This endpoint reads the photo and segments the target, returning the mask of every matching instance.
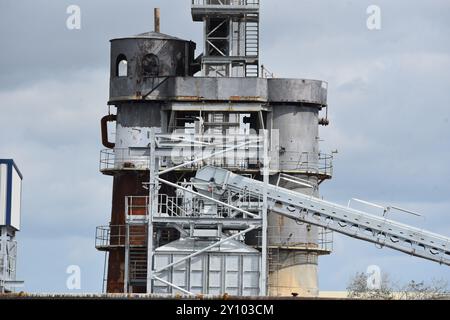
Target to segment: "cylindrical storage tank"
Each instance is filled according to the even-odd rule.
[[[143,183],[148,182],[148,146],[150,142],[150,128],[154,129],[156,133],[162,133],[165,121],[164,114],[161,109],[164,102],[158,101],[149,101],[145,99],[146,95],[158,86],[169,77],[183,77],[192,75],[191,67],[195,52],[195,43],[159,33],[150,32],[135,36],[111,40],[111,52],[110,99],[109,104],[117,107],[115,142],[107,144],[114,147],[114,167],[113,200],[111,216],[111,248],[109,253],[107,291],[111,293],[119,293],[124,291],[125,254],[124,248],[125,208],[125,198],[130,196],[139,197],[148,195],[148,190],[144,189]],[[140,288],[133,288],[133,292],[145,292],[145,287]]]
[[[150,128],[155,128],[156,133],[161,133],[163,129],[161,107],[163,102],[145,100],[147,94],[156,88],[169,77],[183,77],[192,75],[191,69],[195,51],[195,43],[156,32],[148,32],[136,36],[116,39],[111,40],[111,53],[110,104],[114,104],[117,108],[117,121],[115,149],[115,169],[145,169],[148,165],[148,155],[142,149],[147,148],[150,141]]]
[[[111,64],[110,71],[111,75],[110,86],[110,100],[116,101],[121,100],[134,100],[139,99],[154,88],[166,77],[181,77],[192,76],[194,72],[193,64],[196,45],[194,42],[184,40],[164,34],[153,32],[149,32],[135,36],[111,40]]]
[[[268,213],[268,241],[270,261],[269,272],[269,294],[273,296],[291,296],[291,294],[297,294],[301,296],[318,296],[318,264],[317,253],[310,250],[318,247],[318,227],[300,223],[274,213]],[[271,177],[271,183],[298,192],[318,196],[317,188],[318,184],[317,176],[310,175],[318,170],[318,113],[320,108],[314,105],[286,104],[278,104],[273,106],[273,129],[279,130],[279,165],[280,172],[302,179],[309,183],[310,187],[281,179],[278,181],[278,175]]]

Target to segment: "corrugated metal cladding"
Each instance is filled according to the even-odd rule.
[[[22,175],[13,160],[9,159],[0,159],[0,226],[9,226],[17,230],[20,230],[21,216],[21,203],[22,181]]]
[[[259,275],[260,254],[258,251],[245,246],[235,240],[231,240],[224,244],[205,253],[189,259],[164,271],[158,275],[161,279],[170,282],[183,289],[196,294],[220,295],[226,293],[237,296],[257,296],[259,293]],[[210,245],[213,242],[207,242],[197,241],[190,239],[181,239],[162,247],[158,248],[155,253],[155,269],[157,270],[171,263],[181,260],[189,255]],[[172,295],[181,292],[169,286],[162,282],[155,280],[154,285],[154,292],[160,294],[165,294]]]

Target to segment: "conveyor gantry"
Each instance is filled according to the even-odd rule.
[[[450,238],[423,230],[382,217],[336,204],[311,196],[306,195],[273,185],[266,185],[262,182],[238,175],[224,169],[209,166],[197,171],[195,182],[203,182],[214,186],[219,193],[227,191],[238,192],[244,189],[257,197],[263,196],[266,191],[268,210],[298,221],[315,225],[358,239],[374,243],[382,247],[387,247],[415,256],[437,262],[441,264],[450,265]]]

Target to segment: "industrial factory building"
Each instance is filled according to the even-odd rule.
[[[107,148],[101,152],[100,171],[113,179],[111,219],[107,225],[98,227],[96,234],[96,249],[105,252],[105,291],[109,293],[144,293],[171,296],[179,295],[292,296],[315,297],[319,295],[318,266],[321,256],[332,253],[332,231],[336,232],[450,266],[450,239],[360,211],[321,200],[318,190],[321,184],[332,178],[334,157],[321,151],[319,145],[319,127],[328,125],[327,82],[319,80],[274,78],[260,63],[260,0],[192,0],[192,19],[203,24],[204,36],[201,54],[196,53],[197,44],[162,33],[159,26],[159,11],[155,9],[155,31],[111,40],[110,96],[108,104],[116,108],[116,113],[108,113],[101,121],[103,145]],[[386,212],[403,209],[385,207]]]

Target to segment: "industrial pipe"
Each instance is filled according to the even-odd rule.
[[[109,142],[108,137],[108,128],[107,126],[108,122],[114,122],[117,120],[117,116],[115,115],[106,115],[108,116],[104,116],[101,120],[101,128],[102,142],[103,146],[109,149],[113,149],[115,147],[115,143]]]
[[[155,8],[154,11],[154,31],[158,33],[160,33],[160,10],[159,8]]]

